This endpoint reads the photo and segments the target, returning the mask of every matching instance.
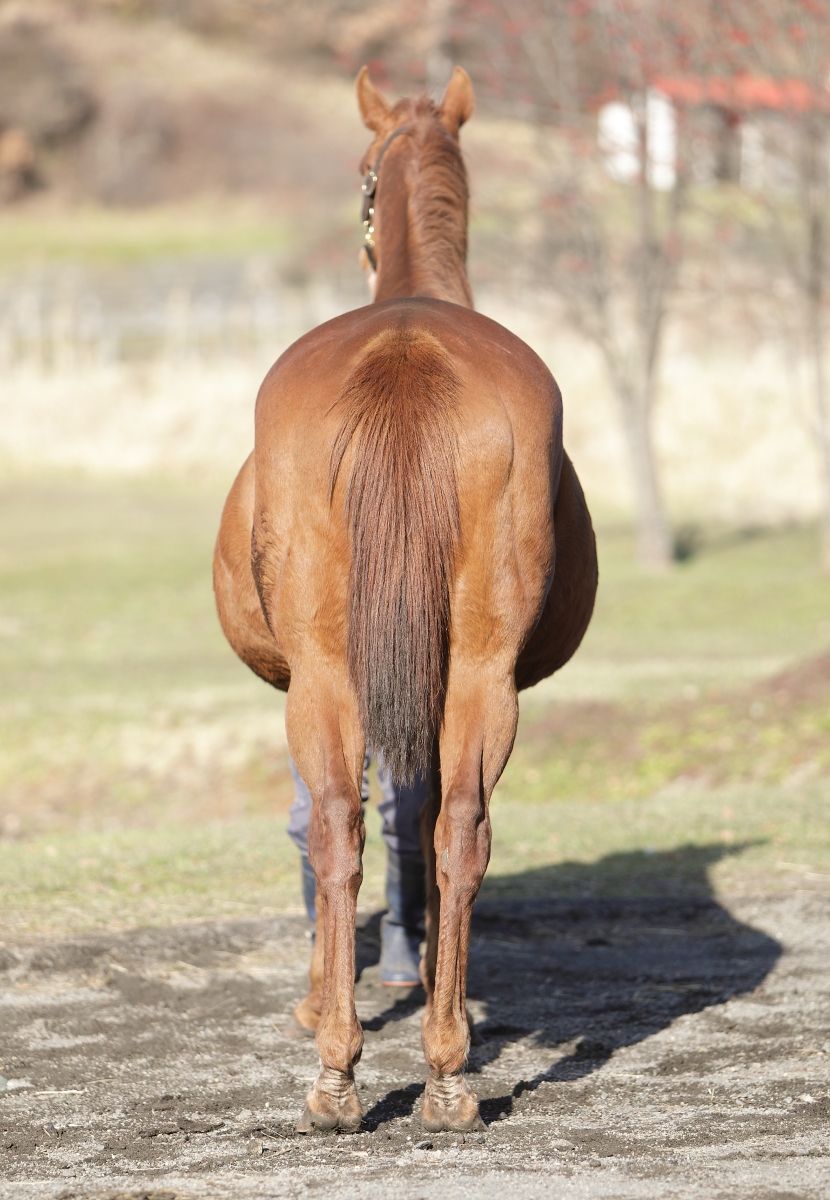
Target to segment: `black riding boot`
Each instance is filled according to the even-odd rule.
[[[424,917],[426,897],[426,878],[424,861],[421,855],[400,854],[387,849],[387,866],[386,895],[388,911],[381,921],[381,943],[380,976],[382,982],[388,986],[413,986],[419,982],[420,943],[424,936]]]
[[[402,855],[387,849],[387,869],[386,892],[388,911],[381,920],[381,945],[380,976],[383,983],[389,986],[412,986],[419,983],[420,943],[424,936],[425,884],[425,865],[421,855]],[[301,856],[301,872],[303,899],[310,921],[316,924],[316,879],[308,857]]]
[[[316,926],[316,877],[308,857],[301,855],[300,859],[301,867],[301,878],[303,899],[309,919]]]

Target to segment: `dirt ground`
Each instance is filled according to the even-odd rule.
[[[2,976],[0,1070],[10,1083],[0,1094],[0,1196],[56,1199],[347,1196],[417,1200],[439,1197],[636,1197],[737,1197],[755,1200],[817,1200],[830,1195],[830,973],[830,897],[803,892],[781,897],[680,897],[555,899],[480,904],[475,914],[469,1001],[478,1031],[469,1066],[488,1130],[474,1135],[422,1135],[417,1115],[425,1071],[418,1038],[422,992],[394,993],[377,981],[378,913],[361,916],[357,1006],[367,1037],[358,1075],[367,1117],[359,1135],[301,1136],[292,1129],[317,1066],[314,1042],[288,1040],[281,1032],[303,987],[309,947],[304,920],[288,917],[158,928],[56,941],[0,944]]]

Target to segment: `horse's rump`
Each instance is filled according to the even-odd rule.
[[[342,421],[331,453],[329,495],[333,504],[342,493],[352,550],[348,589],[348,667],[357,698],[367,745],[381,755],[396,780],[406,783],[427,770],[435,734],[440,724],[447,669],[451,586],[459,523],[456,478],[456,416],[460,382],[446,349],[436,337],[423,329],[389,326],[370,340],[342,388],[335,407],[342,410]],[[337,486],[350,447],[353,451],[346,485]]]

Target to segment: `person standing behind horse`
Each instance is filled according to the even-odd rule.
[[[426,866],[420,843],[420,814],[427,797],[427,782],[418,776],[410,786],[395,784],[388,769],[378,761],[378,780],[382,796],[378,806],[382,821],[382,834],[387,850],[386,890],[387,912],[381,922],[380,979],[387,986],[413,986],[419,984],[420,944],[423,938],[426,897]],[[316,923],[316,880],[308,855],[308,827],[312,809],[312,797],[294,762],[289,759],[296,796],[291,808],[287,831],[300,853],[303,899],[310,920]],[[368,770],[372,758],[367,754],[364,763],[361,796],[364,808],[369,796]]]

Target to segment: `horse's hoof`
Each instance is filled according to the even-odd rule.
[[[338,1128],[346,1132],[356,1132],[360,1127],[362,1116],[357,1118],[355,1122],[343,1117],[339,1113],[321,1112],[312,1109],[307,1102],[303,1113],[295,1127],[296,1133],[307,1134],[315,1132],[328,1132]]]
[[[467,1084],[462,1073],[446,1075],[431,1073],[426,1084],[421,1107],[421,1121],[424,1132],[440,1132],[444,1131],[467,1132],[486,1128],[480,1116],[477,1097]]]
[[[317,1132],[327,1132],[338,1128],[345,1133],[359,1132],[362,1122],[362,1111],[352,1112],[344,1112],[318,1111],[306,1103],[303,1114],[295,1126],[295,1132],[302,1134]]]
[[[296,1015],[293,1012],[282,1032],[283,1036],[288,1039],[293,1040],[313,1039],[316,1035],[316,1030],[305,1025],[300,1022]]]
[[[320,994],[311,993],[302,1000],[295,1008],[286,1031],[294,1025],[308,1031],[307,1036],[314,1037],[320,1021]],[[297,1037],[306,1035],[293,1035]]]
[[[353,1079],[349,1074],[329,1068],[322,1067],[318,1078],[307,1097],[304,1112],[296,1126],[297,1133],[324,1132],[337,1129],[347,1132],[357,1132],[361,1126],[363,1114]]]

